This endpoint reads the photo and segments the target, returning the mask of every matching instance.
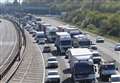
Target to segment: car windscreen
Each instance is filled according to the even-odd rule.
[[[92,73],[93,74],[94,73],[94,69],[93,65],[89,65],[88,63],[77,63],[74,65],[75,69],[75,74],[91,74]]]
[[[71,40],[63,40],[65,41],[61,41],[61,45],[71,45]]]
[[[114,82],[120,82],[120,77],[115,77],[111,78],[111,81]]]
[[[91,41],[87,40],[85,41],[79,41],[79,45],[82,46],[87,45],[91,45]]]
[[[45,38],[45,35],[38,35],[37,38]]]
[[[52,72],[48,73],[48,75],[58,75],[58,73],[56,72]]]
[[[99,57],[101,55],[97,53],[96,53],[92,55],[95,57]]]
[[[56,32],[54,31],[49,33],[51,35],[56,35]]]
[[[49,61],[56,61],[56,59],[54,58],[50,59],[47,60]]]
[[[105,70],[112,70],[116,69],[115,65],[104,65],[103,68]]]

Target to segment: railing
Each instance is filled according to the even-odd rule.
[[[18,43],[17,41],[15,48],[10,57],[4,65],[3,63],[3,66],[0,70],[0,80],[5,76],[12,66],[17,59],[19,62],[20,58],[20,54],[21,48],[23,45],[26,46],[26,40],[24,32],[24,30],[22,30],[22,29],[18,23],[13,20],[8,18],[3,18],[6,19],[12,22],[15,26],[17,33],[17,39]]]

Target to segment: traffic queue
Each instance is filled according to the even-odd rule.
[[[115,60],[107,61],[102,58],[102,53],[100,53],[96,44],[97,43],[103,43],[105,42],[103,37],[99,36],[96,38],[96,42],[93,42],[86,33],[79,29],[75,26],[67,25],[58,26],[56,27],[43,21],[42,20],[41,18],[37,18],[36,21],[32,21],[28,20],[28,21],[24,27],[34,38],[38,44],[44,44],[44,48],[43,53],[47,53],[52,51],[51,50],[50,46],[47,45],[47,43],[53,43],[56,48],[56,52],[57,56],[65,56],[65,60],[66,58],[68,61],[69,67],[70,65],[71,79],[72,79],[74,83],[97,83],[98,78],[99,79],[103,81],[109,81],[112,83],[115,81],[113,80],[120,82],[120,75],[118,75],[118,68]],[[46,78],[46,82],[51,83],[55,82],[56,83],[60,83],[61,78],[58,72],[55,68],[57,68],[59,67],[57,59],[54,55],[53,57],[49,57],[47,61],[48,65],[47,64],[47,69],[51,69],[52,70],[48,70],[48,74]],[[30,19],[32,18],[27,18]],[[118,78],[119,80],[116,79]]]

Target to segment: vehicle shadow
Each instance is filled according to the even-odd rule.
[[[70,74],[71,73],[70,68],[66,68],[68,69],[64,69],[63,72],[65,74]]]
[[[59,56],[57,52],[57,50],[52,50],[51,52],[53,56]]]
[[[71,78],[68,78],[64,80],[63,81],[62,83],[74,83]]]

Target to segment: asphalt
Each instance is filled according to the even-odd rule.
[[[6,63],[9,59],[9,58],[13,56],[12,54],[15,49],[15,47],[18,41],[17,40],[17,33],[15,27],[13,23],[9,21],[4,19],[0,19],[1,20],[0,25],[0,68],[4,66],[4,65],[8,63]]]
[[[35,42],[31,35],[27,32],[26,33],[26,41],[27,39],[26,44],[26,48],[24,53],[24,57],[22,62],[17,70],[13,76],[8,83],[44,83],[44,75],[45,77],[44,73],[45,71],[44,62],[43,55],[41,53],[43,52],[41,52],[39,47]]]
[[[105,38],[105,43],[97,44],[97,45],[99,49],[98,49],[102,55],[103,59],[107,61],[116,60],[117,61],[117,65],[119,69],[120,72],[120,57],[119,53],[114,51],[114,47],[116,43],[117,42],[114,42],[110,40]],[[58,69],[62,71],[60,71],[61,79],[62,79],[61,83],[73,83],[70,77],[70,73],[68,72],[69,68],[68,61],[66,59],[65,60],[63,56],[57,56],[58,58],[59,64],[59,68]],[[62,22],[51,17],[41,17],[44,22],[45,20],[45,22],[50,24],[54,26],[58,26],[66,24],[67,23]],[[91,40],[95,42],[96,36],[90,35],[87,36],[91,39]],[[49,57],[52,55],[46,55],[48,54],[44,55]],[[97,83],[104,83],[106,82],[102,82],[100,81]],[[107,81],[106,83],[108,83]],[[52,46],[53,48],[53,45]]]

